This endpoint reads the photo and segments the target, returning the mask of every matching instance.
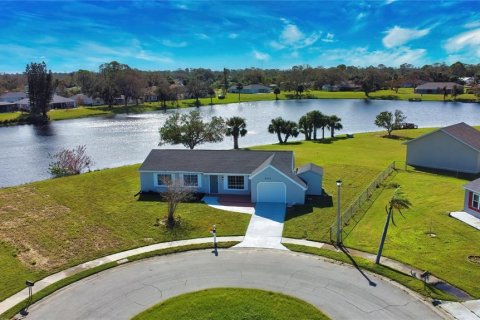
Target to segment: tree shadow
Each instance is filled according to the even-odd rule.
[[[337,137],[320,139],[315,140],[311,140],[312,142],[320,144],[331,144],[336,141],[346,140],[347,139],[351,139],[345,135],[346,136],[341,136]]]
[[[338,248],[348,257],[352,264],[360,273],[368,282],[370,286],[376,287],[376,283],[371,280],[363,271],[353,258],[349,253],[347,248],[341,245]]]
[[[287,213],[285,219],[285,221],[313,212],[314,208],[322,208],[333,207],[333,199],[331,195],[326,194],[323,189],[322,196],[307,196],[305,204],[301,205],[296,205],[292,207],[287,209]]]
[[[389,136],[388,134],[386,135],[381,136],[382,138],[394,140],[407,141],[413,140],[414,138],[403,136],[393,135]]]
[[[435,174],[445,176],[458,178],[467,180],[472,181],[477,179],[480,178],[480,174],[476,174],[459,172],[446,170],[416,166],[411,166],[413,167],[415,171],[423,172],[424,173]]]

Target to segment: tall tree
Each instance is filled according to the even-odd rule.
[[[335,115],[331,115],[333,116],[329,116],[327,120],[327,126],[329,129],[331,134],[331,138],[334,138],[334,135],[336,129],[337,131],[343,129],[343,125],[341,123],[341,118],[340,118]]]
[[[324,130],[327,124],[327,118],[324,114],[317,110],[314,110],[306,114],[310,118],[313,125],[313,139],[316,140],[317,138],[317,130],[321,128],[322,128],[322,140],[324,137]]]
[[[287,142],[290,136],[295,137],[297,137],[299,133],[298,126],[298,125],[296,122],[292,121],[285,121],[284,127],[282,131],[282,132],[285,136],[284,139],[284,143],[288,143]]]
[[[236,88],[238,92],[238,100],[240,103],[240,96],[241,92],[243,89],[243,84],[241,83],[237,83]]]
[[[35,117],[42,116],[44,120],[48,118],[47,113],[49,109],[49,105],[52,99],[54,91],[52,79],[52,72],[48,70],[45,62],[37,63],[33,62],[26,66],[26,70],[25,73],[27,77],[28,89],[28,94],[30,105],[30,113]]]
[[[238,117],[231,117],[226,120],[226,136],[232,136],[234,141],[234,149],[238,149],[239,148],[238,144],[238,140],[240,136],[242,137],[246,135],[247,134],[246,125],[246,121],[244,118]]]
[[[118,79],[120,78],[120,73],[125,69],[129,68],[127,65],[118,63],[116,60],[111,62],[100,65],[99,70],[99,78],[97,82],[97,90],[102,98],[108,106],[112,106],[115,100],[120,94],[118,83]]]
[[[389,137],[391,136],[391,132],[396,128],[400,128],[402,124],[406,119],[406,117],[402,111],[397,109],[393,114],[389,111],[384,111],[378,114],[375,119],[374,124],[379,127],[382,127],[386,129]]]
[[[201,104],[199,98],[203,97],[206,95],[207,89],[207,84],[202,74],[197,72],[197,73],[192,74],[189,78],[187,82],[187,92],[192,96],[190,97],[195,98],[195,104],[198,108]]]
[[[271,124],[268,127],[268,132],[273,134],[277,134],[277,137],[280,143],[286,143],[290,136],[297,137],[300,132],[297,123],[292,121],[285,120],[280,117],[271,120]],[[282,134],[284,135],[282,138]]]
[[[375,263],[379,264],[389,226],[390,219],[395,226],[394,215],[394,210],[397,210],[400,214],[402,210],[407,209],[411,207],[411,203],[405,196],[401,189],[397,188],[386,206],[385,205],[385,210],[387,214],[386,220],[383,231]]]
[[[146,84],[141,74],[136,70],[132,69],[126,65],[119,73],[116,82],[119,94],[124,95],[124,105],[127,106],[129,100],[135,99],[138,105],[138,100],[141,96],[143,90]]]
[[[173,228],[177,222],[175,218],[175,213],[178,206],[181,202],[191,200],[193,190],[190,188],[182,185],[179,180],[165,179],[167,180],[163,182],[166,186],[166,191],[159,193],[162,199],[167,202],[167,220],[166,226],[169,228]]]
[[[213,117],[210,122],[204,122],[199,111],[192,111],[187,114],[174,113],[168,118],[163,126],[159,129],[160,137],[160,144],[170,143],[171,144],[182,144],[189,149],[193,149],[198,145],[209,142],[213,143],[222,141],[224,136],[225,128],[224,120],[220,117]]]
[[[208,96],[209,96],[211,100],[210,105],[213,105],[213,97],[215,97],[215,90],[211,87],[210,86],[207,90]]]
[[[272,134],[277,134],[277,137],[279,141],[279,143],[283,143],[284,142],[281,133],[282,135],[282,131],[285,124],[285,120],[283,118],[279,117],[276,118],[271,120],[271,122],[269,126],[268,127],[268,132]]]
[[[279,87],[276,87],[273,92],[275,95],[275,99],[278,100],[278,96],[280,93],[281,92]]]
[[[312,121],[311,117],[307,114],[305,115],[303,115],[299,120],[299,131],[303,134],[305,135],[305,140],[309,141],[310,140],[311,140],[312,133],[314,129],[313,121]]]
[[[164,109],[166,109],[167,105],[166,104],[170,99],[174,99],[174,96],[176,99],[176,95],[170,87],[170,85],[168,81],[164,78],[159,78],[157,84],[156,93],[158,100],[160,100],[161,104]]]

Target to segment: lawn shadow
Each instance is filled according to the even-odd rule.
[[[140,192],[136,194],[135,193],[134,197],[138,196],[138,197],[137,201],[152,202],[166,202],[165,198],[160,195],[160,193],[154,192]],[[203,198],[205,195],[204,193],[196,192],[191,194],[191,196],[186,200],[180,202],[184,203],[200,203]]]
[[[287,209],[287,212],[285,217],[285,221],[310,213],[312,213],[314,208],[322,208],[333,207],[333,198],[329,195],[323,190],[322,192],[322,196],[307,196],[306,203],[302,205],[296,205],[292,207]]]
[[[339,136],[341,137],[328,138],[313,140],[311,140],[312,142],[322,144],[331,144],[336,141],[342,141],[340,140],[350,139],[349,137],[345,136]]]
[[[386,135],[381,136],[382,138],[394,140],[407,141],[413,140],[414,138],[403,136],[393,135],[389,136],[388,134]]]
[[[374,282],[367,276],[349,253],[347,248],[341,245],[338,248],[348,257],[352,264],[360,273],[368,282],[370,286],[376,287],[376,283]]]
[[[467,180],[472,181],[477,179],[480,178],[480,174],[475,174],[459,172],[446,170],[437,169],[418,166],[411,166],[413,167],[415,171],[426,173],[439,175],[458,178]]]

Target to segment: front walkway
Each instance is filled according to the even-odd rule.
[[[452,212],[451,211],[450,216],[459,220],[477,229],[478,230],[480,230],[480,219],[468,213],[461,211],[459,212]]]
[[[255,211],[254,207],[251,203],[247,203],[243,201],[236,201],[231,200],[227,202],[228,201],[223,200],[217,196],[207,196],[207,195],[203,197],[202,201],[211,207],[221,210],[233,212],[244,213],[253,215]]]
[[[242,242],[234,247],[251,248],[268,248],[273,249],[288,250],[281,244],[286,208],[285,204],[279,203],[256,203],[255,212],[251,219],[243,242]]]

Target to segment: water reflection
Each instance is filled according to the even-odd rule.
[[[32,125],[33,128],[36,135],[39,136],[53,136],[55,135],[55,131],[54,127],[55,126],[50,123],[46,123],[48,124],[36,125]]]

